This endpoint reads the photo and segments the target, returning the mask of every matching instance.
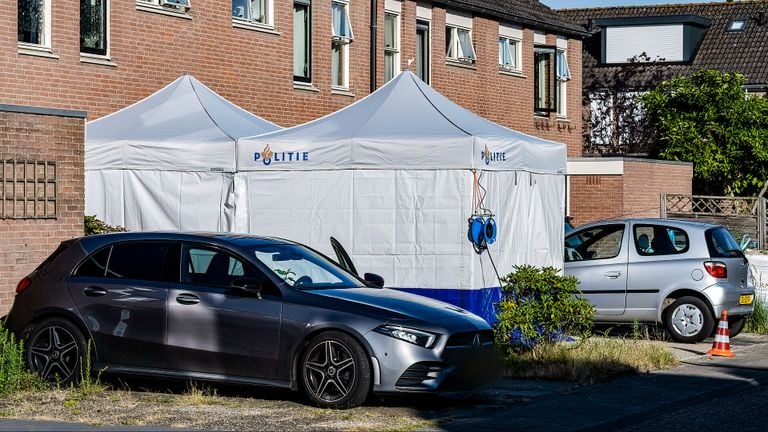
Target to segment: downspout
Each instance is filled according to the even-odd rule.
[[[377,87],[376,63],[377,65],[377,16],[378,0],[371,0],[370,23],[370,73],[369,71],[370,79],[370,93],[373,93]]]

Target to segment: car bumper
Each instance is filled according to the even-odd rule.
[[[498,376],[498,365],[492,339],[486,341],[479,346],[463,345],[447,345],[448,338],[442,337],[433,348],[428,349],[380,334],[372,333],[365,335],[374,352],[374,361],[378,362],[379,381],[372,386],[375,393],[427,393],[480,387],[490,383]]]
[[[742,316],[751,314],[754,310],[755,296],[755,290],[751,288],[738,289],[728,285],[715,284],[709,287],[704,291],[708,297],[712,306],[716,319],[721,316],[723,310],[727,310],[729,316]],[[740,299],[747,297],[752,300],[747,304]]]

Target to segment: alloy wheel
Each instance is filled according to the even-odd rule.
[[[62,381],[68,380],[76,371],[80,356],[77,340],[73,334],[63,327],[51,325],[42,329],[36,333],[28,349],[29,362],[31,369],[39,374],[43,379],[50,380],[57,376]]]
[[[316,398],[328,402],[336,402],[346,397],[352,390],[357,374],[357,366],[351,352],[340,342],[333,340],[324,340],[312,347],[307,356],[304,365],[305,381],[309,390]]]

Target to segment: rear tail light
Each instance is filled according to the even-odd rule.
[[[725,263],[717,261],[707,261],[703,263],[705,267],[710,276],[717,278],[727,278],[727,267]]]
[[[29,277],[24,277],[23,279],[18,282],[16,289],[16,294],[20,293],[24,290],[31,284],[31,279],[30,281]]]

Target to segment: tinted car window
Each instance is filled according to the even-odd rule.
[[[647,256],[655,256],[679,254],[686,252],[689,248],[689,238],[686,232],[681,229],[667,226],[657,225],[634,225],[634,242],[636,250],[640,255]]]
[[[218,286],[230,286],[231,282],[238,278],[246,276],[253,276],[253,272],[250,271],[246,272],[246,266],[241,260],[222,250],[218,249],[199,246],[187,246],[184,250],[184,261],[182,264],[182,281],[186,283],[191,283]]]
[[[170,243],[152,242],[130,242],[113,245],[112,249],[108,262],[106,276],[111,277],[155,281],[165,281],[167,278],[164,272],[164,266],[170,247]]]
[[[705,236],[709,251],[710,257],[717,258],[740,257],[744,256],[737,243],[728,230],[722,227],[717,228],[713,228],[706,231]]]
[[[580,231],[569,236],[565,240],[565,261],[593,260],[614,258],[620,253],[625,226],[621,225],[608,225],[596,227]]]
[[[106,273],[106,269],[111,247],[106,247],[88,257],[79,267],[74,274],[75,276],[94,277],[103,277]]]

